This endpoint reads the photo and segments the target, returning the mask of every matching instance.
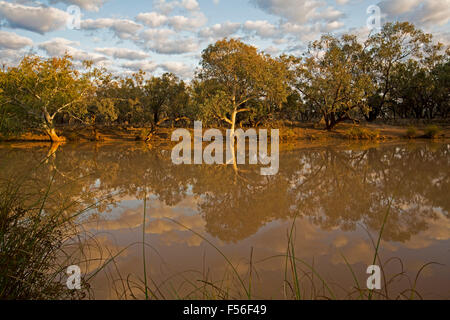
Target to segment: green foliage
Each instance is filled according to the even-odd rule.
[[[20,122],[20,128],[24,130],[30,127],[35,127],[43,129],[52,138],[50,130],[54,129],[53,119],[59,114],[64,112],[69,113],[83,114],[85,111],[84,99],[87,95],[91,87],[89,80],[81,75],[74,67],[68,55],[62,58],[52,58],[44,60],[34,56],[30,56],[24,58],[18,67],[8,69],[3,75],[2,83],[4,98],[3,104],[9,108],[17,121]],[[19,127],[19,123],[15,124]]]
[[[430,125],[425,128],[425,137],[431,139],[437,138],[441,131],[441,130],[438,126],[434,125]]]
[[[115,76],[103,69],[94,67],[93,62],[84,62],[81,67],[75,67],[70,56],[46,59],[35,56],[26,56],[18,66],[0,69],[0,135],[16,135],[32,129],[39,129],[47,134],[51,140],[60,141],[55,129],[59,124],[110,125],[116,124],[154,129],[159,126],[187,126],[197,119],[209,126],[229,125],[233,129],[239,124],[246,126],[272,125],[279,120],[323,122],[329,131],[344,120],[366,120],[407,118],[426,119],[447,119],[450,113],[450,48],[433,41],[432,37],[408,23],[387,23],[379,33],[372,34],[363,43],[355,35],[345,34],[339,37],[326,35],[311,44],[302,58],[290,56],[272,57],[239,40],[223,39],[207,47],[202,54],[201,65],[195,78],[189,84],[169,73],[158,76],[151,76],[142,71],[126,76]]]
[[[207,90],[197,96],[203,98],[202,108],[211,109],[201,112],[227,123],[234,129],[236,124],[238,113],[249,112],[263,116],[280,107],[286,99],[288,93],[286,80],[288,76],[288,70],[283,60],[272,58],[268,55],[258,52],[256,48],[233,39],[229,40],[224,39],[208,47],[202,54],[201,69],[198,75],[199,82],[203,82],[199,87],[198,91]]]
[[[381,134],[377,131],[373,131],[369,129],[365,128],[357,127],[356,126],[349,129],[345,132],[345,136],[350,139],[357,140],[375,140],[379,138]]]
[[[9,189],[2,189],[0,196],[0,300],[34,300],[67,299],[81,299],[86,295],[86,290],[78,291],[68,291],[63,280],[66,278],[65,267],[60,267],[57,259],[62,257],[65,253],[63,246],[68,233],[67,225],[62,222],[64,215],[60,213],[55,215],[48,214],[41,208],[24,208],[16,193]],[[42,202],[46,201],[45,197]]]
[[[298,77],[296,87],[305,97],[306,102],[312,110],[323,117],[327,129],[331,130],[340,122],[351,119],[353,113],[357,110],[368,110],[367,98],[366,93],[370,92],[372,84],[370,77],[362,68],[361,61],[362,46],[357,40],[356,36],[345,35],[340,38],[336,38],[330,35],[322,37],[320,41],[317,41],[311,44],[304,61],[297,70]]]
[[[416,137],[417,135],[417,129],[415,127],[411,126],[407,129],[406,136],[410,139],[412,139]]]

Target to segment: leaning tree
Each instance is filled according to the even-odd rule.
[[[18,66],[10,68],[2,74],[2,106],[5,114],[10,116],[3,122],[2,131],[7,132],[9,127],[14,127],[20,131],[24,131],[35,127],[46,133],[51,141],[56,142],[65,139],[57,135],[55,128],[55,116],[62,114],[73,114],[79,116],[86,112],[86,99],[92,92],[92,86],[89,77],[77,71],[71,60],[70,55],[59,58],[42,59],[36,56],[29,56],[24,58]]]

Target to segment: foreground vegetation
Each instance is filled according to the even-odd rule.
[[[433,41],[433,37],[405,22],[385,25],[379,33],[373,34],[364,42],[349,34],[338,37],[326,34],[318,41],[312,43],[302,57],[288,56],[272,57],[236,39],[218,41],[204,50],[195,78],[189,84],[170,73],[159,77],[147,75],[141,71],[127,77],[115,76],[104,69],[95,68],[92,62],[87,61],[81,66],[75,65],[70,56],[46,59],[35,56],[26,56],[17,67],[4,68],[0,72],[0,134],[15,135],[32,130],[40,130],[52,141],[66,140],[55,130],[59,125],[76,124],[91,127],[95,136],[98,125],[148,128],[144,140],[149,140],[159,126],[188,126],[193,120],[201,120],[208,126],[227,126],[233,130],[238,126],[269,126],[280,120],[299,122],[320,122],[328,132],[344,121],[384,121],[400,119],[437,119],[447,121],[450,111],[450,49]],[[437,136],[434,129],[429,135]],[[408,136],[415,136],[411,130]]]

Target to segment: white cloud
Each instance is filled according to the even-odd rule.
[[[271,46],[267,47],[264,51],[264,52],[274,56],[278,55],[280,53],[280,49],[274,46]]]
[[[450,19],[450,0],[391,0],[387,1],[381,1],[379,4],[382,12],[388,20],[396,20],[407,21],[419,25],[444,25],[448,23]]]
[[[182,78],[192,78],[193,76],[193,71],[191,67],[182,62],[172,61],[168,61],[170,62],[165,62],[160,64],[159,67],[161,68],[165,71],[173,73],[181,77]]]
[[[65,27],[70,15],[64,11],[52,7],[36,6],[29,6],[13,3],[9,3],[5,1],[0,1],[0,20],[5,20],[8,27],[28,30],[31,31],[42,34],[53,31],[62,29]]]
[[[147,58],[150,56],[146,52],[137,50],[133,50],[125,48],[96,48],[95,51],[102,54],[112,57],[116,59],[135,60],[142,60]]]
[[[201,27],[206,24],[207,20],[206,16],[200,12],[196,12],[192,13],[190,17],[179,15],[173,16],[169,16],[156,12],[149,12],[147,13],[140,13],[136,18],[136,20],[141,22],[148,26],[153,27],[169,26],[178,31],[192,31],[197,29]]]
[[[199,33],[200,36],[204,38],[219,39],[228,37],[232,35],[237,32],[241,27],[241,23],[225,22],[225,23],[212,25],[213,26],[202,29]]]
[[[192,11],[197,10],[199,9],[199,5],[197,1],[195,0],[182,0],[181,2],[181,6],[187,10]]]
[[[137,33],[143,28],[143,26],[131,20],[125,19],[102,18],[98,19],[87,19],[81,21],[81,29],[88,30],[109,29],[114,32],[117,37],[121,39],[131,39],[135,38]]]
[[[144,61],[140,61],[126,62],[121,65],[123,68],[137,72],[137,71],[141,70],[145,72],[151,72],[155,71],[158,66],[156,63],[151,61],[146,60]]]
[[[187,30],[195,30],[205,25],[207,21],[207,20],[206,16],[202,13],[198,12],[200,13],[194,13],[191,17],[179,16],[181,15],[170,17],[169,20],[169,25],[178,31]]]
[[[29,38],[20,36],[15,33],[11,32],[1,31],[0,29],[0,49],[12,49],[16,50],[31,46],[33,45],[33,41]]]
[[[195,0],[188,0],[174,1],[158,0],[154,0],[153,2],[153,6],[156,10],[165,14],[168,14],[174,10],[178,8],[183,9],[190,11],[198,11],[200,8],[198,2]]]
[[[140,13],[136,18],[136,20],[141,22],[148,26],[153,27],[158,27],[162,26],[166,24],[168,20],[167,16],[163,14],[155,12],[150,12],[146,13]]]
[[[56,3],[60,2],[65,3],[69,5],[76,5],[85,10],[92,11],[99,11],[99,10],[107,0],[51,0],[50,3]]]
[[[143,43],[144,47],[158,53],[163,54],[180,54],[197,51],[199,45],[197,39],[191,38],[177,38],[179,37],[172,38],[177,34],[174,30],[168,29],[150,29],[143,31],[140,35],[140,39]]]
[[[0,68],[4,65],[9,66],[15,66],[19,64],[23,57],[27,55],[26,51],[22,50],[12,49],[1,49],[0,47]]]
[[[318,0],[250,0],[259,8],[267,12],[281,17],[289,21],[289,22],[303,24],[309,22],[324,20],[336,20],[342,18],[345,14],[335,9],[327,6],[326,2]]]
[[[53,57],[56,56],[60,57],[68,54],[73,57],[73,59],[77,61],[81,61],[90,60],[96,63],[107,60],[105,56],[99,54],[93,53],[89,53],[76,47],[80,46],[79,42],[68,40],[64,38],[54,38],[50,40],[39,44],[39,48],[45,51],[48,55]]]
[[[246,31],[253,32],[257,35],[264,38],[265,37],[271,37],[275,36],[278,32],[276,27],[272,24],[265,20],[261,20],[259,21],[246,21],[243,26],[243,27]]]

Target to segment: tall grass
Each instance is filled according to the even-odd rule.
[[[73,264],[72,256],[64,252],[64,248],[68,233],[72,234],[73,230],[69,225],[61,212],[55,213],[49,213],[44,210],[44,205],[49,193],[49,188],[39,204],[34,207],[24,208],[20,198],[14,187],[10,186],[0,192],[0,299],[40,300],[53,299],[78,299],[85,298],[88,294],[88,287],[86,283],[82,286],[87,290],[71,291],[65,286],[66,268]]]
[[[47,203],[55,192],[53,184],[55,179],[56,171],[52,175],[42,195],[38,196],[29,194],[28,186],[34,173],[43,165],[51,161],[55,150],[52,145],[51,152],[35,166],[13,178],[0,181],[0,300],[50,300],[83,299],[91,297],[90,285],[86,278],[82,276],[82,290],[68,290],[66,283],[68,276],[65,272],[69,266],[80,265],[88,260],[85,254],[90,248],[85,242],[87,238],[94,239],[88,233],[84,233],[75,222],[76,218],[99,205],[104,199],[81,210],[76,210],[77,202],[73,201],[67,204],[59,206],[53,206]]]
[[[295,216],[287,235],[287,245],[286,254],[268,257],[258,261],[254,261],[254,250],[251,248],[247,275],[238,272],[238,265],[219,248],[205,236],[172,219],[168,220],[201,238],[210,247],[223,258],[227,267],[220,279],[213,281],[209,272],[202,271],[188,270],[171,276],[158,284],[151,279],[154,289],[147,288],[147,278],[148,274],[144,271],[145,279],[145,289],[139,289],[143,292],[159,292],[159,294],[151,294],[150,299],[194,299],[215,300],[252,299],[259,296],[254,283],[253,275],[258,274],[257,265],[270,260],[281,259],[285,262],[285,268],[283,284],[285,300],[311,300],[324,299],[328,300],[347,299],[356,300],[421,299],[423,298],[417,290],[417,284],[423,270],[435,262],[429,263],[422,266],[412,282],[403,269],[403,262],[398,258],[391,258],[383,264],[380,257],[381,241],[389,216],[390,204],[385,214],[376,241],[369,235],[374,251],[373,264],[379,264],[382,270],[384,285],[383,290],[370,290],[364,287],[366,278],[364,284],[360,283],[357,274],[344,255],[341,255],[354,281],[352,288],[346,289],[332,281],[337,279],[327,280],[316,268],[313,261],[312,265],[296,255],[295,242],[296,218]],[[406,279],[411,286],[405,288],[395,295],[391,297],[390,286],[400,279]],[[402,266],[401,271],[392,275],[387,275],[386,267],[395,260]],[[181,285],[177,287],[173,284],[181,279]],[[338,295],[336,288],[344,292]],[[163,290],[170,293],[167,295],[162,295]],[[144,254],[144,270],[146,266]],[[146,293],[145,298],[150,298]]]

